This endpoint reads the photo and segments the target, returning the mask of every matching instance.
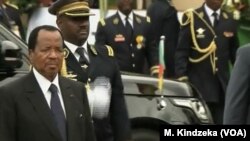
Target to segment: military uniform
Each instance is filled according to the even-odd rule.
[[[177,16],[177,12],[175,8],[166,0],[156,0],[151,4],[147,10],[147,15],[150,17],[151,21],[151,25],[154,30],[153,29],[153,34],[155,38],[158,47],[159,40],[160,42],[160,38],[163,34],[165,36],[165,40],[164,45],[165,45],[164,52],[164,59],[166,67],[164,74],[165,78],[170,78],[174,77],[174,67],[175,69],[174,62],[174,56],[176,48],[178,37],[179,29],[180,27]]]
[[[236,51],[238,47],[237,28],[237,24],[235,20],[229,14],[224,11],[221,11],[218,24],[216,27],[213,27],[211,23],[203,5],[203,6],[195,10],[191,10],[187,11],[184,15],[184,19],[182,22],[182,27],[180,31],[179,40],[177,48],[175,57],[176,67],[176,75],[179,80],[187,80],[193,84],[200,92],[204,99],[208,103],[217,103],[223,105],[224,98],[224,94],[226,89],[229,78],[229,62],[234,63],[235,59]],[[222,117],[223,111],[221,111],[220,119]],[[214,109],[210,107],[210,111]]]
[[[108,79],[111,86],[111,101],[108,116],[102,119],[97,118],[93,117],[95,129],[98,141],[117,141],[125,139],[130,137],[129,131],[130,125],[129,120],[125,120],[128,116],[125,105],[125,102],[123,94],[123,86],[120,75],[117,63],[113,56],[114,55],[110,47],[102,47],[96,50],[92,45],[92,47],[88,46],[88,51],[90,62],[86,69],[81,67],[81,66],[73,54],[66,46],[64,46],[65,50],[65,56],[67,67],[68,76],[72,79],[76,79],[78,81],[85,83],[88,89],[89,85],[99,78],[104,78],[104,77]]]
[[[90,10],[88,1],[82,0],[57,0],[49,9],[50,14],[57,15],[57,21],[61,23],[59,26],[63,35],[65,40],[64,48],[65,54],[65,60],[61,72],[62,75],[75,80],[85,83],[90,105],[97,141],[119,141],[128,140],[131,138],[130,131],[130,124],[123,92],[123,86],[120,73],[116,59],[113,57],[114,53],[111,47],[107,46],[91,46],[86,43],[88,34],[83,38],[78,38],[73,41],[69,39],[72,35],[74,37],[83,34],[78,34],[78,29],[70,32],[65,31],[65,28],[70,28],[71,26],[75,27],[85,33],[89,31],[85,29],[89,27],[89,16],[93,15]],[[77,49],[73,51],[72,47]],[[80,57],[78,60],[77,53]],[[65,23],[72,23],[70,24],[64,24]],[[79,27],[80,22],[80,29]]]
[[[11,31],[15,33],[20,37],[23,39],[25,38],[25,35],[22,22],[20,16],[20,12],[17,7],[17,6],[7,3],[4,3],[3,5],[2,3],[2,7],[3,9],[0,8],[0,14],[1,12],[0,20],[3,21],[6,26],[11,29]]]
[[[129,40],[126,35],[126,30],[121,18],[118,13],[106,19],[99,22],[96,35],[96,44],[105,44],[109,45],[113,48],[114,52],[119,64],[120,70],[123,71],[133,72],[140,73],[144,73],[143,69],[147,60],[148,67],[151,67],[151,73],[157,73],[158,57],[158,49],[152,40],[149,27],[150,20],[148,17],[147,19],[143,17],[133,13],[133,29],[132,40]]]

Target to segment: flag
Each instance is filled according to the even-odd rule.
[[[161,36],[159,43],[159,66],[158,81],[158,88],[161,93],[162,93],[163,84],[164,76],[165,65],[164,56],[164,46],[165,36]]]

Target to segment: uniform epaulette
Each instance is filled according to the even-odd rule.
[[[7,2],[5,4],[17,10],[19,9],[17,5]]]
[[[151,20],[149,16],[146,16],[146,21],[149,23],[151,23]]]
[[[204,12],[202,11],[198,13],[198,14],[200,18],[204,18]]]
[[[114,52],[111,46],[105,45],[106,49],[107,47],[108,52],[108,56],[113,57],[114,56]]]
[[[90,46],[90,48],[91,52],[95,55],[97,55],[97,52],[95,47],[94,46]]]
[[[113,19],[113,23],[114,25],[118,25],[119,21],[119,19],[117,17]]]
[[[105,21],[102,17],[100,20],[101,25],[104,26],[106,25]]]

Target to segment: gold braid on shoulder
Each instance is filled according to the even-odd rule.
[[[60,71],[59,74],[64,77],[68,78],[72,80],[75,80],[76,82],[76,77],[75,79],[76,75],[69,73],[68,74],[66,62],[65,58],[63,58],[62,66]]]
[[[61,75],[65,77],[67,77],[68,73],[67,72],[66,62],[65,58],[63,58],[62,65],[60,72],[60,76]]]
[[[194,50],[195,50],[201,54],[204,54],[201,57],[197,58],[193,58],[189,57],[189,61],[193,63],[198,63],[202,61],[208,57],[210,57],[210,61],[212,68],[213,73],[215,74],[216,72],[216,59],[215,52],[217,48],[215,41],[216,35],[213,29],[195,10],[188,10],[184,13],[187,17],[186,21],[182,22],[182,21],[180,22],[181,26],[185,26],[189,24],[190,24],[190,28],[192,39],[192,41],[194,45],[195,46],[191,48]],[[201,48],[197,42],[197,41],[194,28],[194,15],[198,17],[200,20],[204,22],[204,23],[208,28],[214,36],[213,40],[211,42],[208,47],[204,48]]]

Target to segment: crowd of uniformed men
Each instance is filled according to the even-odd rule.
[[[177,11],[168,0],[155,0],[147,10],[147,17],[141,16],[133,12],[133,0],[117,0],[117,12],[113,15],[105,19],[101,19],[98,25],[96,33],[96,41],[95,48],[86,46],[86,51],[88,47],[91,51],[91,54],[85,53],[85,57],[80,54],[75,58],[82,57],[85,61],[82,66],[85,70],[82,72],[75,70],[73,61],[68,58],[67,63],[68,67],[72,74],[83,73],[89,72],[88,67],[88,63],[91,56],[96,56],[99,51],[115,57],[121,71],[149,74],[153,76],[158,76],[159,53],[158,48],[161,35],[165,35],[165,72],[164,74],[165,78],[171,78],[183,81],[191,82],[199,91],[203,97],[211,111],[212,116],[216,124],[223,124],[223,114],[225,97],[227,86],[230,76],[229,61],[234,64],[236,57],[236,52],[239,45],[237,34],[237,22],[230,13],[228,13],[221,8],[223,0],[204,0],[204,4],[200,7],[194,10],[187,10],[183,15],[182,19],[178,22]],[[24,40],[24,30],[20,18],[20,14],[15,7],[1,0],[0,15],[0,21],[10,28],[18,28],[20,35]],[[65,44],[70,47],[66,49],[66,58],[74,57],[71,46],[78,43],[83,44],[73,39],[72,34],[68,35],[71,29],[66,28],[67,23],[62,21],[67,20],[55,11],[51,10],[50,13],[57,15],[57,24],[68,42]],[[73,16],[68,20],[81,21],[81,18],[88,18],[91,14],[77,16],[77,13],[68,13],[68,16]],[[92,75],[99,75],[99,72],[93,72],[97,74],[90,74],[83,78],[79,78],[86,75],[78,75],[77,80],[84,82],[90,81],[87,78]],[[98,7],[98,3],[94,2],[94,7]],[[108,77],[112,77],[113,74],[110,72]],[[105,68],[100,68],[100,71],[105,71]],[[73,7],[76,5],[70,5]]]

